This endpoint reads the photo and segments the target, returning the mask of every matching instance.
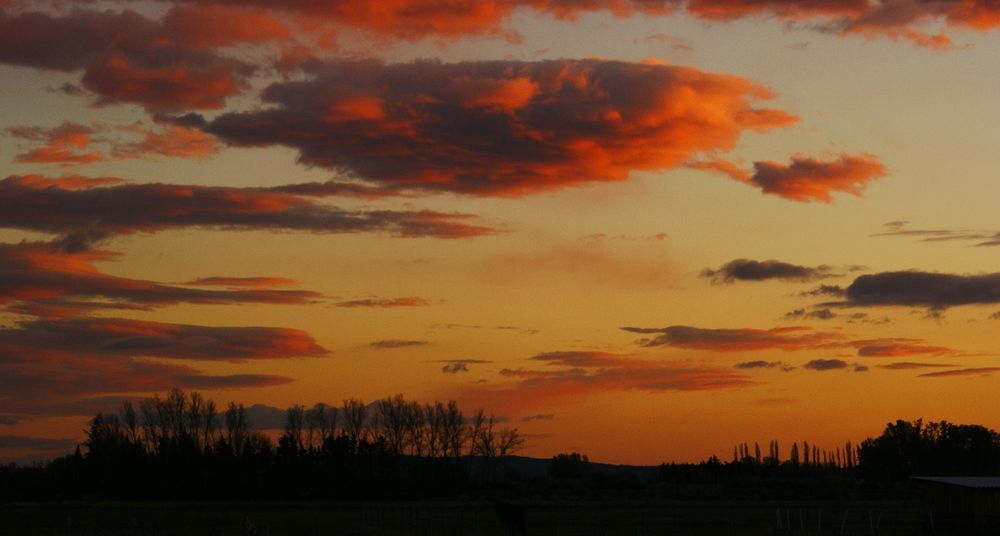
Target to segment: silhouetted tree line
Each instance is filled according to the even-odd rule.
[[[756,465],[772,467],[783,467],[788,470],[829,469],[852,469],[858,465],[858,449],[854,447],[850,441],[846,441],[843,447],[839,447],[832,449],[822,448],[815,444],[810,445],[809,441],[793,442],[789,449],[788,458],[782,459],[778,440],[771,440],[768,445],[768,455],[763,457],[759,442],[755,443],[752,453],[747,442],[734,445],[732,463],[738,465]]]
[[[911,421],[898,420],[887,424],[881,436],[866,439],[856,447],[848,441],[840,448],[826,449],[805,441],[794,443],[787,449],[787,457],[782,457],[778,441],[772,440],[768,445],[768,454],[764,456],[759,444],[740,443],[734,447],[732,460],[726,464],[714,457],[699,464],[665,464],[660,467],[664,482],[676,484],[709,484],[732,485],[736,483],[783,480],[787,483],[804,478],[832,481],[848,479],[858,483],[874,484],[897,482],[912,476],[983,476],[1000,475],[1000,434],[981,425],[957,425],[946,421],[925,423],[921,420]]]
[[[518,477],[502,463],[524,444],[518,430],[499,426],[497,419],[481,410],[467,417],[454,402],[421,404],[396,395],[370,404],[351,398],[338,407],[322,404],[288,407],[282,432],[277,440],[251,426],[244,406],[232,403],[222,412],[198,394],[173,390],[164,398],[154,397],[133,405],[126,402],[117,414],[98,414],[90,421],[86,441],[73,454],[30,467],[0,466],[0,499],[16,501],[105,497],[115,499],[348,499],[421,498],[506,488],[572,494],[611,489],[625,494],[648,493],[681,498],[811,496],[851,493],[865,484],[893,482],[916,475],[1000,475],[1000,434],[983,426],[901,420],[888,424],[880,436],[834,449],[824,449],[805,441],[791,444],[784,458],[777,440],[769,442],[766,457],[758,444],[737,444],[731,462],[712,457],[700,463],[663,463],[656,472],[609,472],[606,466],[599,471],[583,453],[560,454],[549,460],[545,477]]]
[[[858,450],[861,472],[866,479],[876,481],[892,481],[914,476],[1000,476],[1000,435],[993,430],[980,425],[958,425],[945,421],[925,423],[919,419],[911,422],[900,420],[887,424],[880,437],[865,439]]]
[[[318,403],[310,408],[295,405],[286,411],[283,432],[275,443],[268,435],[251,427],[245,407],[232,403],[221,413],[213,401],[175,389],[165,396],[145,399],[136,406],[126,401],[118,413],[98,413],[90,422],[83,449],[45,465],[26,468],[9,466],[0,470],[0,485],[6,499],[104,497],[117,499],[272,499],[327,498],[354,499],[444,495],[495,484],[502,478],[502,460],[523,446],[523,439],[516,429],[498,426],[496,418],[480,410],[467,418],[454,402],[420,404],[397,395],[368,405],[357,399],[345,400],[340,408]]]

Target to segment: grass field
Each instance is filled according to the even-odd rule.
[[[87,503],[0,506],[0,534],[23,536],[147,536],[198,535],[229,536],[270,535],[307,536],[336,535],[498,536],[507,534],[495,516],[492,504],[455,502],[449,503]],[[606,502],[550,502],[525,504],[527,534],[571,536],[714,535],[920,535],[924,514],[919,504],[904,502],[867,502],[845,503],[823,502]]]

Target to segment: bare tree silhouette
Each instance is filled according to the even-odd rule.
[[[342,411],[344,423],[344,430],[353,447],[356,448],[360,445],[361,441],[367,439],[367,434],[369,422],[367,407],[361,400],[351,398],[343,401]]]

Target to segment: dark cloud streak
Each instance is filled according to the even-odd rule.
[[[19,175],[0,180],[0,201],[7,209],[0,213],[0,226],[63,235],[66,244],[85,247],[96,240],[118,235],[183,228],[208,228],[232,230],[294,230],[318,233],[346,233],[379,232],[406,237],[461,238],[490,233],[491,229],[469,223],[476,218],[468,214],[448,214],[431,211],[351,211],[320,204],[306,198],[261,188],[249,188],[159,184],[125,184],[76,189],[69,189],[52,186],[43,187]]]
[[[757,261],[748,259],[735,259],[723,265],[717,269],[706,269],[701,272],[701,277],[708,278],[718,283],[733,283],[737,281],[756,281],[779,280],[807,282],[834,276],[836,274],[831,273],[832,267],[825,265],[810,267],[774,260]]]
[[[845,291],[846,300],[836,305],[859,307],[888,306],[923,306],[933,309],[945,309],[950,307],[966,305],[980,305],[1000,303],[1000,273],[968,275],[926,272],[912,270],[879,273],[859,276]]]

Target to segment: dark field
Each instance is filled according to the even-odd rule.
[[[445,503],[413,502],[405,503],[89,503],[0,506],[0,534],[23,536],[143,536],[196,535],[234,536],[265,535],[407,535],[448,536],[507,535],[495,515],[492,503],[455,502]],[[527,535],[595,536],[690,535],[922,535],[927,515],[919,503],[898,501],[884,502],[845,502],[823,501],[795,502],[642,502],[591,501],[585,502],[538,502],[525,504]]]

